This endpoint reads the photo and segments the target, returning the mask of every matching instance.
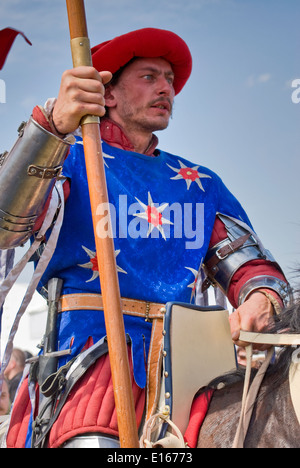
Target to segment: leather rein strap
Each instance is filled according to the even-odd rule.
[[[232,448],[243,448],[245,440],[248,430],[255,402],[262,382],[273,356],[275,346],[300,346],[300,334],[268,334],[248,332],[241,331],[239,339],[250,344],[246,348],[246,355],[247,361],[245,378],[242,401],[242,407],[238,426]],[[253,344],[267,344],[272,346],[268,351],[266,358],[256,375],[250,387],[251,370],[253,353]]]

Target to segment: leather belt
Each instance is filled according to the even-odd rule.
[[[78,310],[103,310],[103,300],[101,294],[83,293],[79,293],[75,294],[69,294],[61,296],[59,303],[58,310],[59,313],[67,311]],[[145,318],[146,321],[154,319],[163,319],[165,311],[165,305],[163,304],[149,302],[140,300],[125,298],[121,298],[122,308],[123,313],[125,314],[137,316]]]
[[[163,319],[166,312],[165,304],[153,303],[135,299],[121,298],[122,306],[122,310],[124,314],[142,317],[147,321],[153,321],[147,369],[147,385],[146,408],[147,418],[151,417],[156,411],[159,396],[160,380],[162,365],[163,337]],[[77,310],[103,310],[103,300],[101,294],[83,293],[77,294],[69,294],[61,296],[58,308],[58,312]]]

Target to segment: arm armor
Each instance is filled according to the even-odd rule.
[[[45,130],[31,118],[28,122],[21,125],[19,129],[19,138],[9,153],[4,153],[0,159],[0,249],[8,249],[16,247],[25,243],[33,233],[34,225],[44,206],[62,169],[62,165],[68,153],[70,143],[59,138]]]
[[[236,271],[243,265],[249,261],[262,259],[267,260],[275,264],[280,272],[281,270],[270,252],[263,247],[258,239],[250,229],[244,224],[239,224],[234,220],[222,215],[218,215],[219,219],[224,223],[227,231],[227,238],[223,240],[208,250],[207,254],[204,261],[204,270],[207,276],[203,284],[202,290],[207,289],[210,285],[217,286],[227,295],[231,280]],[[239,305],[246,300],[250,293],[256,289],[265,288],[274,290],[282,299],[285,305],[287,302],[287,298],[290,297],[289,286],[284,281],[272,276],[264,275],[266,276],[259,276],[249,281],[242,289],[239,296]]]
[[[285,307],[289,305],[293,302],[292,289],[288,284],[281,280],[275,277],[267,275],[261,275],[252,278],[245,283],[241,289],[239,293],[239,300],[238,298],[239,305],[246,301],[249,296],[253,292],[258,289],[270,289],[276,292],[281,298]]]

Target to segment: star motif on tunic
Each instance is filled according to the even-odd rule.
[[[148,203],[147,205],[142,202],[135,197],[138,202],[142,207],[145,211],[141,213],[136,213],[132,215],[146,220],[149,224],[149,228],[147,234],[148,238],[154,228],[158,229],[164,239],[167,240],[163,228],[163,224],[169,224],[169,225],[173,224],[172,222],[162,216],[162,212],[168,207],[168,203],[165,203],[157,207],[156,208],[155,204],[152,199],[150,192],[148,192]]]
[[[175,180],[184,179],[187,185],[187,189],[188,191],[191,185],[194,181],[202,191],[205,191],[202,184],[201,179],[202,178],[212,178],[209,175],[201,173],[198,172],[198,168],[201,166],[187,167],[182,161],[178,160],[180,167],[181,168],[175,168],[167,164],[173,171],[177,173],[177,175],[173,177],[171,177],[171,180]]]
[[[103,157],[104,165],[107,167],[109,167],[105,160],[105,158],[108,159],[115,159],[115,157],[107,154],[105,153],[103,153]],[[75,143],[82,145],[83,145],[83,141],[78,141]]]
[[[97,257],[96,252],[95,252],[91,250],[86,247],[82,246],[82,247],[90,258],[90,260],[88,263],[77,265],[83,268],[90,269],[92,270],[92,277],[88,280],[85,282],[90,282],[99,277],[99,270]],[[117,272],[127,274],[127,272],[121,268],[122,267],[117,266]],[[121,250],[118,250],[114,252],[116,257],[120,254]]]
[[[187,286],[187,287],[192,289],[191,296],[190,302],[191,300],[191,303],[196,294],[197,281],[198,279],[200,268],[198,271],[194,269],[189,267],[184,267],[187,269],[191,271],[195,277],[195,278],[194,282],[193,282]]]

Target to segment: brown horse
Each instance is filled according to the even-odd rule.
[[[292,346],[282,349],[274,364],[270,365],[264,379],[254,406],[249,428],[244,443],[244,448],[300,448],[300,426],[291,399],[289,385],[289,370],[293,354],[295,350]],[[198,441],[198,448],[232,448],[240,416],[244,379],[244,372],[241,370],[234,374],[217,379],[209,385],[215,389],[208,413],[201,428]],[[300,300],[289,308],[281,316],[276,323],[271,326],[267,333],[283,333],[300,334]],[[218,391],[221,382],[226,385]],[[252,371],[254,377],[257,370]]]

